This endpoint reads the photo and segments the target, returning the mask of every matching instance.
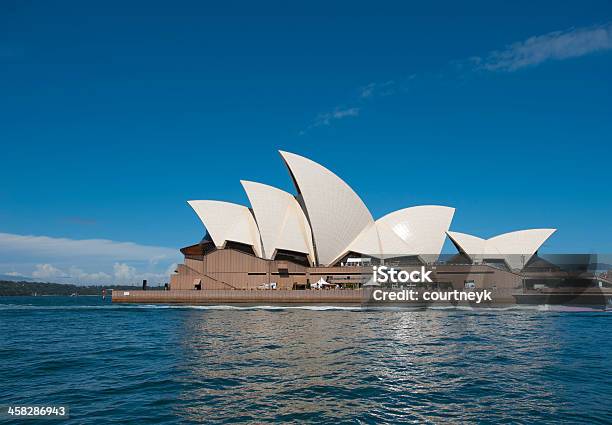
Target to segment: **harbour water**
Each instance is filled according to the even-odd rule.
[[[0,405],[64,405],[70,408],[70,419],[58,423],[98,424],[103,423],[208,423],[253,422],[378,423],[406,421],[417,422],[595,423],[608,424],[612,422],[612,314],[604,312],[553,312],[541,307],[504,310],[463,310],[445,309],[418,311],[394,310],[363,311],[358,308],[311,307],[226,307],[143,305],[114,305],[97,297],[0,297]]]

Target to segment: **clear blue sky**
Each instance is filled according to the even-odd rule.
[[[204,232],[200,222],[185,202],[190,199],[217,199],[247,204],[239,179],[255,180],[293,191],[290,179],[276,150],[283,149],[307,156],[336,172],[359,193],[376,218],[398,208],[422,204],[437,204],[457,207],[452,229],[485,237],[522,228],[555,227],[560,230],[545,244],[549,252],[612,252],[612,177],[612,5],[609,1],[565,2],[380,2],[313,2],[297,7],[281,2],[261,4],[233,2],[221,8],[206,2],[40,2],[4,1],[0,7],[0,136],[3,160],[0,169],[0,233],[74,239],[106,239],[174,249],[198,241]]]

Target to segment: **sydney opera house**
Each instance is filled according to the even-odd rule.
[[[525,285],[524,270],[549,270],[551,266],[537,256],[538,250],[556,229],[533,229],[516,231],[486,239],[450,230],[455,209],[451,207],[430,205],[406,207],[375,219],[357,193],[339,177],[322,165],[297,154],[280,151],[295,186],[295,195],[269,185],[250,181],[241,181],[251,207],[215,200],[193,200],[188,202],[204,225],[207,233],[199,243],[180,249],[186,258],[170,279],[170,290],[250,290],[262,289],[301,290],[324,286],[340,289],[357,289],[366,284],[374,264],[384,264],[406,268],[428,265],[434,270],[436,286],[451,288],[494,288],[500,297],[510,299],[513,291]],[[457,249],[457,254],[440,262],[442,248],[447,236]]]

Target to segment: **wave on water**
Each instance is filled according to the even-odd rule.
[[[94,305],[46,305],[24,304],[0,304],[0,311],[3,310],[118,310],[141,309],[174,309],[183,310],[187,309],[198,310],[294,310],[301,310],[324,311],[331,310],[354,311],[361,311],[362,307],[356,306],[349,307],[343,306],[322,305],[312,306],[281,306],[275,305],[247,306],[225,305],[179,305],[157,304],[116,304]]]
[[[378,311],[384,312],[395,311],[423,311],[427,310],[440,311],[498,312],[516,311],[535,312],[595,312],[612,311],[586,307],[573,307],[553,305],[513,305],[501,307],[442,306],[411,307],[395,306],[350,306],[328,305],[233,305],[198,305],[176,304],[113,304],[109,303],[100,305],[39,305],[28,303],[30,304],[0,304],[0,311],[7,310],[80,310],[84,311],[96,310],[163,309],[224,311],[230,310],[243,311],[289,311],[294,310],[317,311],[347,311],[351,312]]]

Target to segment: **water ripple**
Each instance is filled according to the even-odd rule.
[[[95,298],[63,298],[41,297],[0,299],[0,360],[0,398],[3,404],[61,404],[70,406],[72,424],[120,423],[233,423],[237,422],[336,423],[456,422],[467,423],[609,423],[612,416],[612,381],[609,370],[612,359],[612,316],[608,313],[559,313],[546,308],[500,310],[438,309],[419,311],[325,307],[276,307],[113,305]]]

